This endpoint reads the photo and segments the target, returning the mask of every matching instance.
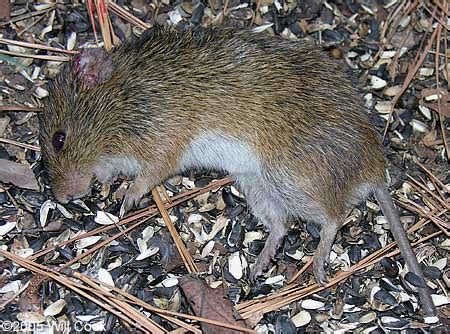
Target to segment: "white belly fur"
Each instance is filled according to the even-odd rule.
[[[214,170],[223,170],[238,178],[242,174],[246,175],[250,174],[255,175],[261,175],[261,168],[259,160],[257,156],[246,143],[239,139],[220,134],[212,133],[207,133],[199,136],[193,140],[191,142],[182,156],[179,169],[184,170],[192,168],[204,168]]]

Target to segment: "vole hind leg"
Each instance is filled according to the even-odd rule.
[[[313,265],[313,269],[314,275],[316,280],[319,284],[324,285],[328,282],[325,266],[329,263],[329,258],[331,250],[333,244],[338,230],[340,225],[338,221],[333,219],[329,219],[328,221],[321,224],[320,241],[314,256]]]
[[[266,190],[262,188],[254,188],[248,191],[244,191],[246,194],[247,202],[254,216],[260,220],[267,229],[268,227],[269,233],[264,248],[258,256],[256,262],[251,270],[250,277],[251,281],[255,281],[257,277],[261,275],[268,266],[274,257],[284,238],[288,230],[287,215],[283,208],[278,203],[274,197]]]
[[[273,226],[270,230],[269,234],[264,247],[260,254],[258,255],[257,260],[254,266],[251,270],[250,277],[251,281],[256,281],[257,277],[261,275],[268,266],[274,257],[284,238],[287,232],[288,228],[286,223],[282,224],[280,222],[280,226],[278,227]]]

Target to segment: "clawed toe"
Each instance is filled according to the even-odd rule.
[[[123,200],[119,215],[120,215],[120,218],[123,218],[125,214],[139,204],[140,201],[142,197],[142,195],[138,193],[132,192],[132,188],[130,188],[126,193],[126,194]]]
[[[328,279],[326,275],[326,272],[325,267],[326,261],[325,260],[320,258],[316,258],[314,261],[313,266],[313,270],[315,278],[317,282],[318,283],[323,286],[327,284],[328,283]]]
[[[256,268],[256,265],[251,271],[249,276],[250,282],[254,284],[257,280],[258,277],[261,276],[262,272],[263,272],[261,268]]]
[[[268,266],[270,262],[270,256],[265,256],[264,254],[260,254],[256,262],[252,268],[250,272],[250,282],[255,283],[258,277],[262,275],[264,271]]]

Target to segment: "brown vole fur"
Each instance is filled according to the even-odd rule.
[[[326,283],[325,267],[333,242],[347,210],[373,193],[379,202],[410,270],[423,277],[385,185],[383,153],[377,135],[369,123],[361,98],[337,65],[325,54],[309,43],[285,40],[245,31],[241,32],[225,29],[198,32],[188,31],[183,32],[157,27],[149,30],[140,38],[126,43],[110,54],[100,49],[84,51],[52,83],[51,95],[44,112],[40,114],[40,142],[55,196],[61,203],[88,194],[93,176],[102,182],[110,182],[120,173],[136,178],[125,197],[122,212],[129,210],[152,188],[170,176],[190,168],[222,169],[229,172],[245,195],[252,212],[270,231],[264,248],[252,270],[252,278],[260,275],[276,252],[294,216],[321,224],[321,240],[314,259],[314,275],[321,284]],[[427,289],[419,289],[425,313],[431,316],[435,311]]]

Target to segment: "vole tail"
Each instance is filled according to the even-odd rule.
[[[424,278],[423,274],[415,254],[412,249],[411,246],[401,222],[397,211],[394,206],[392,198],[388,190],[384,185],[374,190],[374,194],[380,206],[383,213],[386,217],[390,225],[390,228],[409,270],[418,276]],[[426,316],[436,316],[436,310],[434,305],[428,288],[417,288],[418,293],[423,306],[423,309]]]

